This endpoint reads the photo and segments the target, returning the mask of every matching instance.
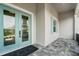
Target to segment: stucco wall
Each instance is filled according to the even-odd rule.
[[[50,4],[38,4],[37,7],[37,13],[36,26],[36,36],[37,34],[36,38],[37,42],[36,40],[37,43],[42,45],[45,46],[46,46],[55,40],[59,37],[59,27],[58,14],[54,7]],[[57,21],[57,32],[55,33],[51,32],[51,17],[55,17]],[[52,8],[51,9],[51,7],[52,7]]]
[[[59,36],[59,24],[58,13],[54,7],[52,6],[54,5],[49,4],[45,4],[45,46],[56,40]],[[51,32],[51,17],[57,18],[56,19],[56,23],[57,21],[56,25],[57,23],[56,29],[57,27],[56,32]]]
[[[59,15],[60,19],[60,23],[59,21],[60,25],[60,37],[67,39],[73,39],[73,18],[74,14],[73,16],[73,10],[70,10],[70,11],[62,13]]]
[[[37,10],[36,21],[36,43],[40,44],[41,45],[45,45],[45,5],[41,3],[42,4],[38,4],[37,6]]]

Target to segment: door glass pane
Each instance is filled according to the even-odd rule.
[[[22,41],[28,41],[29,37],[29,35],[28,32],[29,34],[28,27],[29,27],[28,18],[27,16],[22,15]]]
[[[53,20],[53,32],[56,32],[56,20]]]
[[[15,42],[15,13],[11,13],[10,11],[6,10],[4,10],[3,13],[4,13],[3,18],[3,23],[4,27],[3,25],[4,35],[4,46],[14,44]]]

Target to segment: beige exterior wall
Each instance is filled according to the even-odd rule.
[[[36,35],[37,39],[36,37],[37,41],[35,41],[39,44],[44,45],[42,46],[46,46],[55,40],[59,37],[59,25],[58,14],[54,7],[50,4],[38,4],[37,7],[37,17],[36,24],[36,28],[37,32],[36,30],[37,35],[36,33],[37,37]],[[56,33],[52,32],[51,31],[51,17],[55,17],[57,21],[57,32]],[[51,7],[52,7],[52,8],[51,9]]]
[[[59,24],[58,13],[54,7],[50,4],[45,4],[45,46],[56,40],[59,36]],[[56,29],[57,27],[56,32],[51,32],[51,17],[57,18],[56,19],[57,24]]]
[[[67,39],[73,39],[73,19],[74,15],[73,14],[73,10],[70,10],[70,11],[63,13],[61,13],[59,17],[60,17],[60,22],[59,20],[60,26],[60,37]]]
[[[37,43],[44,46],[45,44],[45,5],[43,4],[38,4],[37,6],[37,10],[36,23],[36,43]]]

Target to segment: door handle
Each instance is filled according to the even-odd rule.
[[[21,37],[21,31],[19,31],[19,37]]]

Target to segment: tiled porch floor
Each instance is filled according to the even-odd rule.
[[[79,46],[78,46],[76,41],[75,40],[71,40],[59,38],[60,39],[58,39],[47,46],[45,47],[41,46],[37,44],[34,45],[40,49],[35,52],[29,55],[30,56],[77,56],[79,52]]]

